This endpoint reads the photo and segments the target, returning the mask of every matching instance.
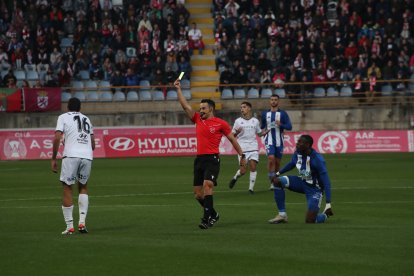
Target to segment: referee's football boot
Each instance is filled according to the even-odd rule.
[[[208,229],[209,227],[209,221],[206,219],[202,218],[201,221],[200,225],[199,223],[199,228],[202,229]]]
[[[230,182],[229,183],[229,188],[232,189],[235,185],[237,181],[237,179],[232,178]]]
[[[79,224],[78,227],[78,231],[83,234],[89,233],[88,232],[88,231],[85,225],[83,224]]]
[[[220,217],[218,213],[216,212],[217,213],[213,216],[210,216],[209,220],[208,221],[208,225],[209,227],[213,227],[215,223],[219,220]]]
[[[75,230],[74,228],[67,228],[66,230],[62,232],[62,235],[70,235],[74,234]]]

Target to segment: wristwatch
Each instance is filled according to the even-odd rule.
[[[244,153],[240,156],[242,159],[246,157]]]

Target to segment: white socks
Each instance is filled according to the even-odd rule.
[[[65,222],[66,222],[67,228],[68,229],[74,228],[73,223],[73,205],[69,207],[66,207],[62,206],[62,209]]]
[[[233,177],[233,179],[237,179],[236,180],[241,176],[240,171],[239,169]]]
[[[87,194],[79,194],[78,200],[79,210],[79,224],[81,224],[85,225],[86,217],[87,215],[89,202]]]
[[[253,172],[250,172],[249,190],[252,190],[253,192],[255,184],[257,175],[257,171]]]

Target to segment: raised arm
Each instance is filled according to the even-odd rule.
[[[183,109],[186,113],[190,120],[194,117],[195,112],[185,98],[182,93],[181,87],[180,80],[177,79],[174,83],[175,88],[176,86],[177,91],[178,99]]]

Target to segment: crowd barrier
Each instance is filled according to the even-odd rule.
[[[96,148],[94,152],[94,158],[148,157],[153,156],[185,156],[196,155],[196,145],[195,128],[191,126],[173,126],[169,127],[140,127],[118,128],[98,128],[94,130],[96,142]],[[284,154],[292,154],[295,150],[295,142],[300,135],[305,133],[314,136],[314,148],[318,151],[325,154],[382,152],[414,152],[414,130],[362,130],[350,131],[325,131],[289,132],[285,133],[285,143]],[[0,155],[0,160],[22,160],[51,159],[52,153],[54,129],[10,129],[8,130],[0,130],[0,144],[1,148]],[[220,148],[221,155],[235,155],[236,153],[227,139],[223,138]],[[265,147],[262,140],[258,138],[260,154],[265,154]],[[59,151],[58,158],[62,155],[63,145]]]

